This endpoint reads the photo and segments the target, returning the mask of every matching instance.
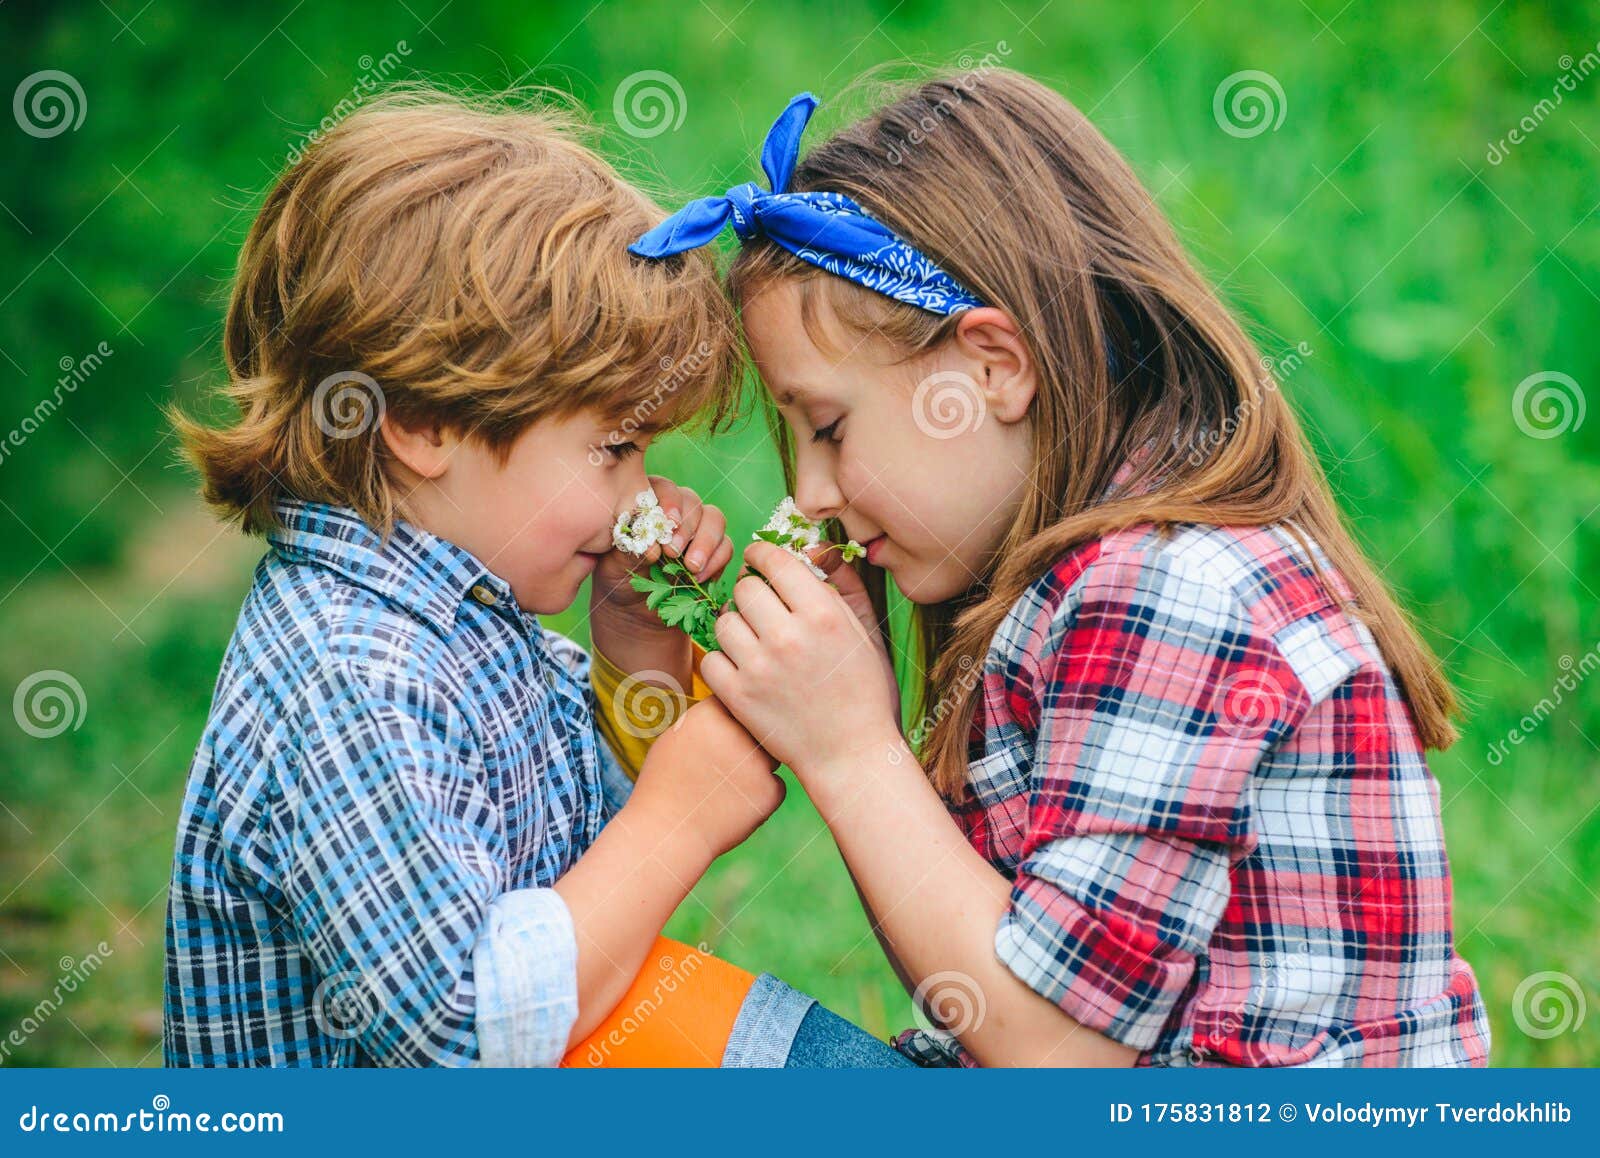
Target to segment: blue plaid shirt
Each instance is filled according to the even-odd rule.
[[[559,1061],[576,1014],[576,945],[570,914],[551,885],[577,860],[627,793],[628,781],[595,732],[586,653],[518,607],[509,586],[466,551],[403,521],[385,543],[349,509],[286,499],[224,659],[210,715],[191,768],[180,821],[168,911],[164,1047],[168,1065],[550,1065]]]

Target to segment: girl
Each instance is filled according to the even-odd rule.
[[[1257,350],[1194,268],[1129,166],[1075,108],[1048,88],[1009,71],[983,70],[929,81],[795,160],[812,97],[795,98],[762,153],[772,193],[749,184],[691,205],[633,247],[652,258],[705,243],[730,217],[744,244],[730,273],[753,358],[782,422],[776,424],[798,507],[867,545],[860,572],[825,553],[832,586],[770,544],[751,544],[742,578],[701,674],[720,699],[803,784],[833,831],[896,970],[943,1030],[902,1034],[900,1049],[928,1065],[1484,1065],[1489,1031],[1472,970],[1453,950],[1450,876],[1426,749],[1452,743],[1453,696],[1436,663],[1342,524],[1326,482]],[[911,603],[924,672],[918,723],[902,734],[882,594],[885,572]]]

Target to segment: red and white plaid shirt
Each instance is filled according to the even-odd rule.
[[[1083,1025],[1141,1051],[1142,1065],[1468,1066],[1486,1064],[1490,1030],[1473,972],[1453,947],[1450,880],[1437,794],[1409,712],[1367,628],[1343,610],[1327,584],[1348,590],[1324,558],[1325,583],[1285,528],[1191,526],[1163,534],[1148,526],[1120,532],[1070,552],[1017,601],[989,647],[972,735],[968,798],[953,813],[975,848],[1013,881],[1010,907],[995,933],[995,953],[1019,978]],[[924,1064],[976,1064],[949,1033],[908,1031],[896,1045]]]

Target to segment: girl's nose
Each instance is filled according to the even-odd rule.
[[[810,466],[797,461],[794,499],[799,511],[812,521],[821,521],[837,517],[847,504],[839,490],[830,471],[818,469],[814,463]]]

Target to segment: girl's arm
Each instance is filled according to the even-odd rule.
[[[734,589],[738,611],[720,617],[716,634],[724,651],[705,657],[702,677],[769,752],[795,770],[827,821],[907,983],[937,1012],[941,1004],[969,1002],[983,1012],[953,1027],[964,1046],[986,1065],[1129,1065],[1138,1053],[1082,1026],[1019,980],[995,955],[994,934],[1009,905],[1010,883],[966,842],[899,732],[891,679],[885,678],[883,654],[838,591],[819,582],[798,562],[769,544],[754,543],[745,559],[772,583],[748,577]],[[944,991],[945,985],[966,986],[970,977],[971,995]]]
[[[899,734],[830,767],[813,767],[808,774],[812,798],[834,835],[903,984],[922,997],[928,1015],[938,1021],[942,1012],[964,1047],[984,1066],[1130,1066],[1139,1052],[1084,1027],[1018,979],[995,955],[994,935],[1010,904],[1010,883],[972,847],[959,830]]]

